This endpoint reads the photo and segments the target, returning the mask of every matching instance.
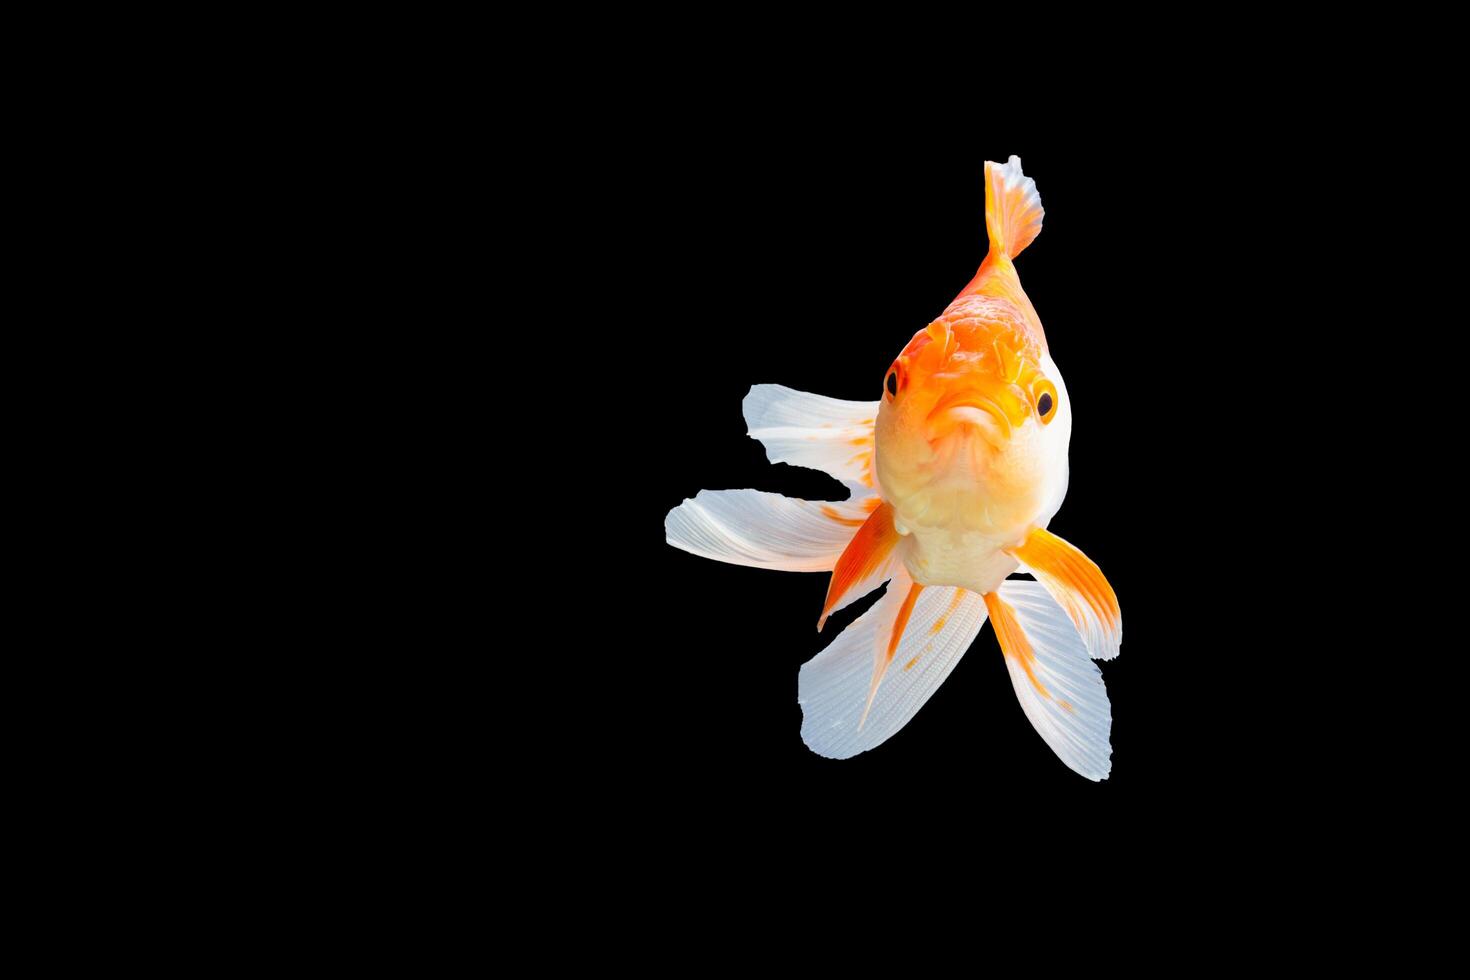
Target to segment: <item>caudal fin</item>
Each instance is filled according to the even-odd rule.
[[[1020,254],[1040,233],[1044,212],[1035,182],[1022,173],[1020,158],[1014,155],[1003,165],[986,160],[986,225],[991,253],[1011,259]]]

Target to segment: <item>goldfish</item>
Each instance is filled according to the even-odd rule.
[[[822,470],[849,490],[844,500],[806,501],[754,489],[704,490],[671,510],[664,521],[667,543],[697,556],[764,569],[831,573],[817,627],[821,632],[831,614],[887,584],[885,593],[800,669],[797,684],[804,745],[820,756],[844,760],[879,746],[905,726],[942,684],[989,620],[1025,718],[1065,765],[1093,781],[1111,773],[1111,707],[1097,660],[1113,659],[1120,651],[1122,628],[1118,597],[1098,566],[1075,546],[1046,529],[1066,497],[1073,405],[1035,309],[1022,287],[1014,262],[1041,231],[1044,212],[1036,186],[1014,155],[1004,164],[984,162],[987,253],[976,274],[941,314],[910,338],[885,373],[878,401],[840,400],[775,384],[753,384],[742,404],[749,435],[763,443],[769,461]]]

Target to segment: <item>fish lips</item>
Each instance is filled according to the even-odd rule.
[[[1012,437],[1012,424],[1003,409],[991,399],[973,392],[968,392],[946,397],[931,410],[927,419],[932,439],[939,439],[951,434],[962,427],[974,432],[993,448],[1002,449]]]

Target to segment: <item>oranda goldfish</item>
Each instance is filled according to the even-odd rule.
[[[666,516],[666,540],[679,549],[725,562],[790,571],[832,572],[818,631],[830,614],[888,582],[887,593],[799,670],[803,742],[819,755],[845,759],[883,743],[907,723],[947,677],[989,617],[1025,716],[1064,763],[1090,780],[1104,779],[1110,771],[1111,708],[1096,661],[1118,655],[1122,621],[1116,595],[1094,561],[1046,529],[1067,492],[1072,405],[1036,312],[1022,287],[1013,261],[1039,234],[1044,213],[1036,187],[1013,155],[1006,165],[985,162],[987,254],[974,277],[942,314],[913,336],[886,373],[878,402],[848,402],[766,383],[753,386],[742,404],[750,435],[764,443],[769,460],[826,471],[851,489],[847,500],[814,503],[751,489],[700,492]],[[1018,571],[1032,574],[1036,581],[1007,578]]]

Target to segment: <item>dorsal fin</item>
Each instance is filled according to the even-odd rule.
[[[1020,158],[1012,155],[1005,166],[986,160],[986,223],[990,253],[1010,260],[1020,254],[1040,233],[1044,213],[1036,184],[1022,172]]]

